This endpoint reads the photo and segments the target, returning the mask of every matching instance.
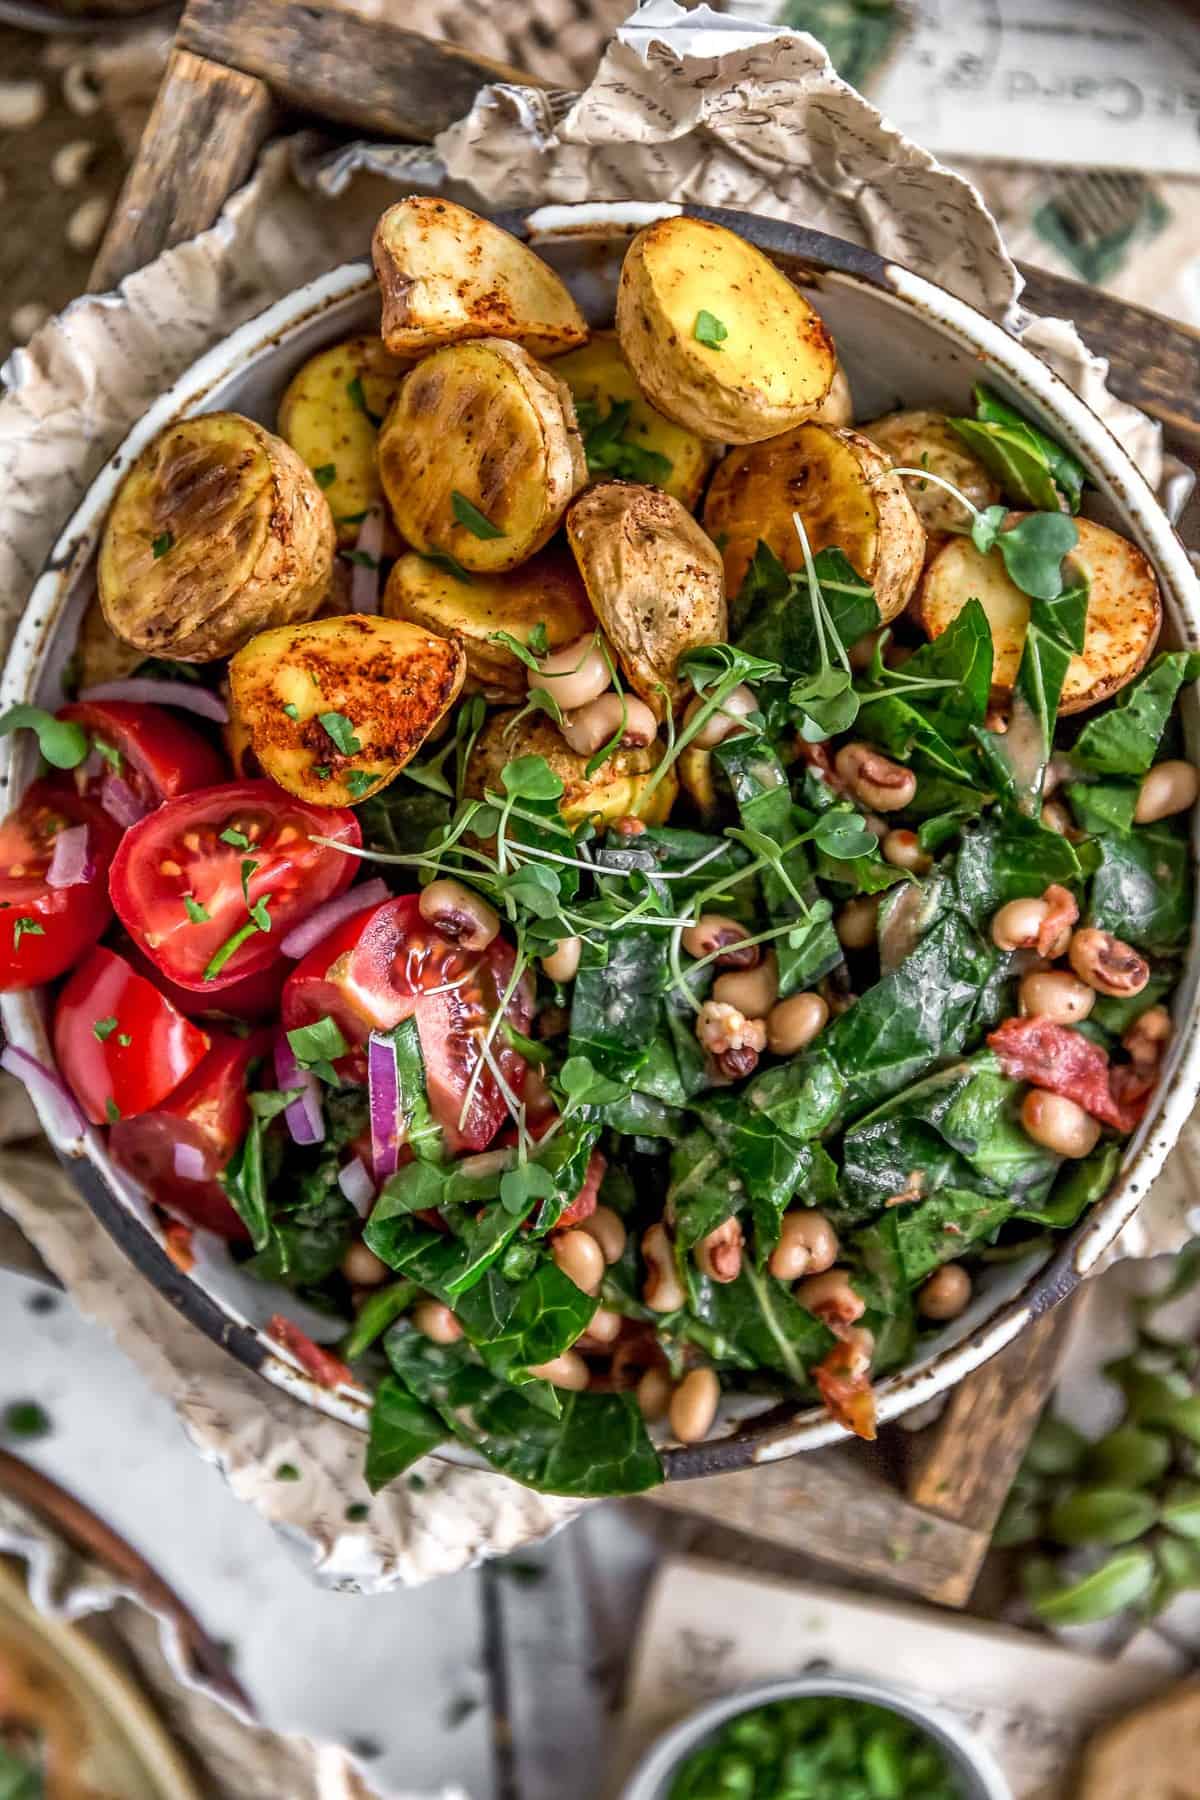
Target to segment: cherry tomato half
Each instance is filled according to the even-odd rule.
[[[514,951],[500,936],[483,952],[466,951],[444,940],[421,919],[417,896],[402,896],[348,918],[299,962],[285,984],[282,1005],[284,1027],[289,1030],[330,1015],[350,1045],[363,1045],[372,1030],[388,1030],[409,1016],[416,1016],[431,1108],[452,1153],[485,1149],[508,1114],[505,1101],[493,1074],[486,1066],[475,1085],[465,1121],[458,1125],[466,1092],[480,1058],[480,1044],[513,972]],[[525,1082],[526,1064],[498,1030],[490,1048],[507,1085],[519,1096]],[[509,1003],[507,1017],[518,1031],[527,1032],[532,1011],[529,983],[520,981]]]
[[[235,1021],[257,1023],[278,1019],[283,983],[294,964],[283,957],[213,992],[185,988],[168,978],[127,936],[117,947],[136,972],[147,977],[185,1017],[218,1026]]]
[[[251,1123],[246,1093],[248,1066],[270,1049],[270,1035],[259,1031],[244,1039],[214,1033],[210,1050],[183,1083],[157,1108],[114,1124],[108,1139],[111,1158],[144,1186],[152,1199],[166,1210],[232,1241],[248,1241],[248,1234],[217,1178],[235,1153]]]
[[[33,782],[16,810],[0,823],[0,992],[42,985],[64,973],[103,933],[111,917],[105,876],[119,836],[110,819],[59,779]],[[82,823],[89,827],[88,854],[93,873],[88,880],[69,887],[51,887],[45,880],[59,833]]]
[[[60,710],[58,717],[78,723],[99,750],[99,757],[90,757],[74,772],[77,790],[103,804],[106,787],[114,780],[121,780],[144,812],[152,811],[165,800],[222,782],[228,773],[225,757],[199,731],[176,718],[168,709],[152,704],[111,701],[95,701],[70,704]],[[122,816],[119,806],[114,816]]]
[[[314,909],[343,890],[358,872],[356,859],[311,841],[318,834],[355,847],[361,843],[359,825],[350,809],[310,807],[266,780],[226,784],[173,798],[126,832],[113,863],[109,885],[113,906],[132,938],[168,979],[193,990],[214,993],[276,961],[282,937]]]
[[[98,945],[70,977],[58,999],[53,1031],[57,1063],[88,1119],[100,1125],[150,1110],[167,1097],[199,1063],[209,1049],[209,1035],[186,1019],[152,983],[111,950]]]

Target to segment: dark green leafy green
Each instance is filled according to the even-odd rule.
[[[682,1336],[692,1336],[706,1348],[717,1364],[749,1371],[760,1368],[779,1370],[798,1385],[804,1385],[808,1366],[824,1354],[834,1340],[825,1326],[796,1302],[787,1286],[744,1260],[736,1281],[716,1283],[689,1263],[686,1273],[689,1293],[689,1312],[671,1315],[673,1329]],[[704,1329],[696,1333],[696,1321]]]
[[[1122,691],[1110,709],[1088,720],[1070,750],[1071,763],[1106,775],[1137,776],[1145,773],[1150,767],[1181,687],[1200,678],[1200,653],[1179,651],[1162,653]]]
[[[1077,458],[984,384],[978,384],[974,390],[977,420],[985,425],[1002,427],[1011,434],[1019,432],[1030,440],[1049,470],[1056,486],[1072,513],[1078,513],[1086,471]],[[1040,504],[1018,491],[1013,495],[1018,503]],[[1051,508],[1058,504],[1057,499],[1050,499]],[[998,477],[1004,485],[1004,476],[998,473]]]
[[[437,1412],[418,1401],[396,1377],[388,1374],[376,1386],[371,1412],[364,1476],[372,1493],[380,1491],[418,1460],[444,1442],[450,1434]]]
[[[1105,784],[1074,783],[1067,790],[1073,811],[1081,828],[1093,835],[1100,852],[1100,863],[1092,879],[1086,922],[1109,932],[1152,956],[1168,956],[1182,951],[1191,935],[1192,889],[1187,828],[1173,818],[1123,831],[1114,829],[1104,811]]]

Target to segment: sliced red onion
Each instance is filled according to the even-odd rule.
[[[294,1142],[300,1145],[311,1145],[322,1141],[326,1133],[318,1080],[312,1073],[301,1068],[284,1034],[276,1042],[274,1054],[276,1077],[281,1090],[288,1091],[299,1088],[302,1092],[285,1109],[284,1118]]]
[[[102,808],[125,830],[137,824],[151,809],[140,799],[129,784],[121,777],[112,775],[103,784],[100,794]]]
[[[360,525],[354,549],[355,559],[351,566],[350,601],[350,612],[373,614],[379,612],[380,594],[380,563],[384,531],[384,517],[382,507],[376,506],[368,509]]]
[[[397,1170],[401,1130],[400,1095],[395,1044],[390,1036],[372,1033],[368,1041],[368,1086],[373,1168],[376,1182],[381,1184]]]
[[[79,692],[78,699],[82,702],[111,700],[166,705],[189,711],[219,723],[227,722],[229,715],[227,706],[217,694],[199,684],[146,677],[135,677],[96,685]]]
[[[46,872],[46,880],[49,887],[61,889],[72,887],[88,881],[94,873],[94,864],[89,855],[88,842],[89,828],[86,823],[64,829],[57,836],[52,857]]]
[[[173,1148],[173,1164],[174,1174],[180,1179],[190,1181],[205,1181],[208,1177],[208,1170],[206,1158],[202,1149],[196,1145],[184,1142],[177,1142]]]
[[[375,1183],[360,1157],[355,1157],[342,1167],[338,1175],[338,1185],[345,1197],[362,1218],[368,1217],[376,1192]]]
[[[374,878],[351,889],[320,906],[281,940],[280,949],[285,956],[294,959],[303,957],[346,918],[363,909],[380,904],[389,898],[390,891],[382,878]]]
[[[48,1116],[47,1129],[53,1137],[78,1138],[86,1129],[86,1122],[73,1096],[59,1075],[27,1052],[9,1043],[0,1054],[0,1066],[22,1083],[36,1103],[40,1101]]]

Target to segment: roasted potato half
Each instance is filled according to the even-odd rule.
[[[1001,499],[999,485],[953,430],[944,414],[918,409],[893,412],[860,427],[862,433],[884,450],[895,465],[922,468],[953,483],[980,511]],[[941,487],[918,476],[902,476],[905,490],[927,533],[933,538],[970,531],[971,517],[964,507]]]
[[[537,356],[551,356],[587,341],[586,322],[565,285],[551,268],[507,230],[453,202],[431,197],[411,196],[385,210],[374,231],[372,253],[382,298],[382,337],[388,349],[397,355],[419,356],[447,344],[480,337],[500,337],[515,340]]]
[[[692,690],[675,673],[680,655],[697,645],[723,641],[727,634],[727,613],[721,556],[707,535],[679,502],[659,489],[621,481],[595,484],[576,500],[567,514],[567,533],[593,609],[631,686],[660,720],[684,702]]]
[[[859,574],[872,583],[884,623],[904,609],[920,575],[924,552],[924,530],[887,455],[860,433],[818,424],[805,424],[779,438],[728,454],[719,465],[709,489],[704,512],[705,530],[722,544],[728,593],[737,593],[761,538],[791,570],[803,567],[801,544],[791,515],[800,513],[814,553],[831,545],[840,548]]]
[[[851,389],[845,371],[838,365],[831,386],[818,407],[811,415],[811,422],[825,424],[840,428],[848,428],[854,426],[854,407]]]
[[[578,569],[566,548],[558,544],[545,548],[518,569],[494,576],[475,575],[468,585],[443,566],[413,552],[399,558],[392,568],[383,598],[383,612],[390,617],[406,619],[436,633],[459,639],[466,654],[468,686],[495,701],[524,701],[529,671],[505,645],[491,641],[492,633],[504,631],[524,644],[539,621],[545,624],[547,647],[552,652],[594,630],[595,621]]]
[[[590,778],[587,773],[588,757],[569,748],[551,719],[539,712],[522,717],[514,710],[493,713],[483,728],[469,757],[464,790],[469,797],[481,798],[487,790],[502,794],[501,772],[508,761],[525,756],[541,756],[565,785],[558,809],[571,825],[587,820],[606,825],[626,816],[640,817],[647,824],[662,824],[668,817],[678,789],[673,768],[648,798],[643,797],[649,777],[666,750],[660,739],[645,748],[617,750]]]
[[[145,660],[145,652],[116,636],[108,624],[97,593],[89,601],[80,623],[76,649],[78,659],[79,687],[84,688],[126,678]]]
[[[407,375],[379,435],[378,454],[383,486],[401,535],[418,551],[448,553],[467,570],[495,573],[513,568],[533,555],[551,537],[571,497],[586,482],[586,465],[569,389],[518,345],[496,339],[483,339],[435,351]]]
[[[314,473],[327,498],[341,545],[352,546],[358,534],[362,513],[383,501],[376,451],[379,423],[386,414],[408,365],[387,351],[379,337],[355,336],[322,351],[301,365],[281,399],[277,423],[279,432]],[[399,545],[394,543],[385,547],[393,554]]]
[[[1161,626],[1161,602],[1156,579],[1146,556],[1125,538],[1085,518],[1078,518],[1079,541],[1069,560],[1088,574],[1090,589],[1084,651],[1069,664],[1059,709],[1063,715],[1082,711],[1110,698],[1138,673],[1152,652]],[[969,538],[949,538],[927,567],[916,605],[921,623],[931,638],[942,633],[971,596],[979,599],[988,617],[994,645],[993,694],[1001,704],[1011,695],[1022,652],[1031,602],[1010,580],[998,550],[983,556]]]
[[[755,247],[723,227],[704,220],[681,216],[658,220],[634,236],[622,264],[615,319],[622,348],[641,389],[662,413],[706,439],[741,444],[768,439],[810,417],[828,393],[836,368],[834,346],[822,321],[788,278]]]
[[[296,452],[282,439],[237,413],[214,413],[168,426],[139,457],[123,481],[106,523],[99,556],[98,587],[105,618],[115,633],[147,654],[202,663],[232,654],[262,629],[312,618],[330,585],[335,530],[326,497]]]
[[[460,646],[408,622],[361,614],[347,614],[260,633],[231,660],[230,682],[235,742],[244,731],[264,773],[289,792],[316,805],[351,806],[387,785],[413,756],[461,692],[467,663]]]
[[[603,480],[607,474],[643,481],[662,488],[690,510],[696,505],[715,454],[714,448],[694,432],[674,423],[654,408],[640,390],[613,331],[597,331],[585,346],[566,354],[555,363],[555,373],[570,386],[586,445],[589,434],[585,423],[593,413],[599,425],[609,418],[614,406],[628,409],[624,424],[607,466],[596,471]],[[662,461],[645,468],[646,453]]]

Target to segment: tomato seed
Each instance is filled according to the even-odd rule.
[[[159,864],[160,873],[165,876],[180,876],[182,873],[181,865],[172,859],[166,859]]]

